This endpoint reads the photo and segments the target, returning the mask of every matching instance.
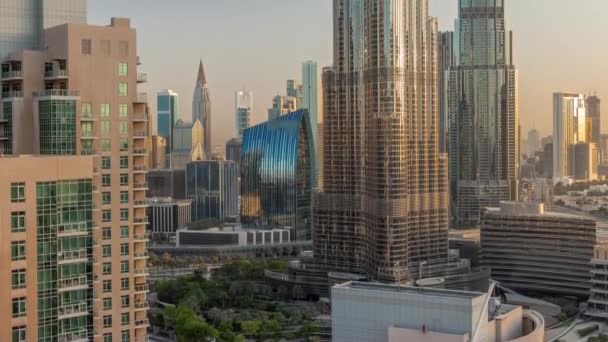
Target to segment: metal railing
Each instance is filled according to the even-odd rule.
[[[145,73],[137,73],[137,82],[139,83],[143,83],[147,82],[147,74]]]
[[[34,97],[51,96],[56,96],[75,97],[79,97],[80,95],[79,91],[78,90],[56,89],[47,89],[40,92],[34,92],[33,95]]]
[[[58,262],[64,262],[78,260],[83,259],[87,259],[88,257],[87,252],[85,249],[76,250],[62,251],[58,253],[57,254],[58,258]]]
[[[74,304],[62,306],[58,307],[58,315],[61,316],[77,314],[84,313],[88,313],[88,308],[87,303],[76,303],[78,304]]]
[[[65,289],[75,287],[85,286],[88,285],[88,277],[85,275],[77,277],[57,280],[57,284],[59,289]]]
[[[148,102],[147,97],[147,93],[143,93],[137,93],[136,96],[136,102],[139,103],[146,103]]]
[[[23,77],[23,72],[20,70],[12,70],[10,71],[6,71],[1,73],[1,77],[2,79],[21,78]]]
[[[55,70],[50,70],[45,72],[45,78],[61,78],[68,77],[68,71],[66,70],[53,69]]]
[[[9,91],[5,92],[2,92],[2,98],[22,98],[23,96],[23,91]]]
[[[135,285],[134,289],[136,293],[137,292],[148,292],[149,290],[149,286],[146,284],[142,284],[140,285]]]

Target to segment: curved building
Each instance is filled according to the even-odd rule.
[[[591,260],[593,256],[596,239],[596,222],[592,219],[574,215],[545,211],[542,203],[524,203],[502,202],[500,208],[489,208],[482,214],[481,239],[481,265],[491,269],[492,279],[511,289],[529,293],[549,293],[569,296],[588,297],[590,288]]]
[[[199,65],[199,69],[193,97],[192,122],[196,123],[199,119],[203,126],[204,148],[204,155],[208,158],[212,155],[211,136],[211,103],[209,90],[204,70],[202,60]]]
[[[260,227],[279,228],[288,227],[292,229],[292,240],[310,240],[312,236],[312,190],[315,183],[314,176],[315,164],[311,125],[307,110],[299,110],[244,130],[241,164],[241,219],[244,227],[251,228]]]

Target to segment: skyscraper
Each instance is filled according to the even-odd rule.
[[[169,89],[159,92],[157,95],[157,131],[158,135],[164,138],[166,142],[167,150],[166,152],[168,156],[173,150],[174,140],[174,130],[179,118],[178,109],[179,97],[177,93]]]
[[[297,98],[290,96],[286,96],[276,95],[273,99],[272,108],[268,109],[268,121],[273,120],[281,116],[292,112],[297,110]]]
[[[602,152],[601,139],[601,113],[600,106],[601,102],[598,96],[590,96],[586,98],[586,112],[587,120],[590,125],[589,129],[587,133],[588,137],[588,142],[595,143],[600,157]]]
[[[314,254],[316,261],[332,269],[365,274],[372,279],[389,282],[404,281],[414,274],[421,263],[436,264],[447,260],[448,244],[447,237],[448,219],[447,160],[438,149],[437,103],[438,43],[437,20],[428,17],[428,0],[394,0],[380,1],[334,0],[334,67],[324,69],[323,77],[324,99],[324,189],[315,199]]]
[[[295,109],[299,109],[302,108],[304,92],[303,94],[303,86],[299,81],[295,80],[287,80],[286,85],[286,92],[287,96],[295,98],[297,104],[297,108]]]
[[[451,67],[455,66],[456,60],[454,42],[454,32],[441,32],[439,36],[439,95],[439,144],[440,152],[447,153],[449,148],[449,111],[448,100],[450,96],[448,83]]]
[[[0,3],[0,35],[0,60],[4,59],[8,53],[24,49],[36,49],[44,47],[44,30],[48,28],[66,23],[87,23],[87,5],[86,0],[2,0]]]
[[[300,108],[309,110],[308,111],[312,129],[313,141],[316,156],[319,161],[318,126],[318,114],[319,110],[318,95],[319,86],[318,77],[318,70],[317,63],[313,61],[307,61],[302,64],[303,96],[302,103],[297,105]]]
[[[235,97],[236,127],[237,137],[242,138],[244,130],[251,126],[251,118],[253,106],[253,93],[244,89],[236,92]]]
[[[532,129],[528,131],[528,135],[527,144],[528,144],[527,155],[529,158],[534,157],[535,153],[541,150],[540,140],[540,136],[539,132],[535,129]]]
[[[456,63],[451,69],[448,86],[448,104],[450,119],[450,179],[452,199],[452,218],[455,225],[478,224],[480,217],[480,210],[485,207],[495,207],[503,200],[517,200],[518,187],[519,149],[518,75],[513,60],[513,34],[508,28],[505,16],[506,1],[487,0],[473,1],[460,0],[459,5],[459,14],[455,29]]]
[[[211,102],[209,90],[203,66],[202,60],[200,61],[193,97],[192,122],[194,123],[199,119],[203,126],[204,136],[204,149],[205,155],[208,159],[213,153],[211,135]]]
[[[578,143],[587,141],[586,115],[585,98],[583,94],[565,93],[553,93],[553,177],[555,181],[559,181],[563,179],[574,175],[574,167],[573,162],[574,156],[570,147]]]
[[[10,170],[10,193],[15,192],[15,206],[11,206],[18,223],[25,216],[27,225],[25,234],[18,227],[4,239],[15,253],[15,258],[3,258],[2,270],[16,269],[17,288],[5,287],[8,300],[1,302],[2,313],[13,309],[19,320],[0,320],[0,341],[9,340],[7,332],[23,331],[28,341],[120,340],[147,340],[148,316],[146,191],[148,120],[146,94],[138,92],[136,33],[126,18],[113,18],[109,26],[66,24],[45,30],[45,49],[13,51],[2,63],[2,68],[23,70],[23,74],[8,73],[13,77],[1,79],[2,86],[23,89],[3,94],[2,116],[11,122],[11,143],[15,147],[13,154],[44,155],[40,157],[19,157],[22,161],[2,163],[0,170]],[[0,192],[7,195],[0,205],[7,204],[9,191],[3,188]],[[20,282],[23,276],[30,281]]]

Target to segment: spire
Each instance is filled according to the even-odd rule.
[[[202,59],[200,61],[198,74],[197,79],[197,83],[207,84],[203,66]]]

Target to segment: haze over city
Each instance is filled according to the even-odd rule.
[[[252,1],[230,0],[179,0],[179,6],[167,6],[167,2],[158,0],[134,1],[112,0],[92,0],[89,4],[89,21],[94,24],[103,24],[120,9],[120,15],[131,18],[138,32],[138,45],[149,75],[148,91],[152,95],[163,89],[170,88],[179,93],[180,117],[189,121],[191,117],[192,89],[195,81],[199,58],[203,59],[212,97],[213,123],[213,146],[221,146],[234,135],[234,92],[244,86],[254,92],[253,124],[265,120],[273,97],[278,93],[285,94],[285,80],[301,78],[301,61],[316,60],[320,67],[331,65],[332,55],[332,0],[260,0]],[[600,13],[608,13],[608,0],[578,0],[576,11],[569,0],[510,0],[506,6],[509,25],[515,34],[515,63],[519,70],[520,119],[524,135],[532,127],[536,128],[544,135],[550,135],[552,128],[552,93],[556,91],[572,91],[602,96],[608,93],[608,85],[603,78],[608,72],[608,43],[598,33],[608,31],[608,22]],[[440,30],[454,30],[458,0],[429,0],[429,14],[439,18]],[[156,101],[150,101],[151,113],[155,114]],[[602,131],[608,130],[608,120],[603,120]]]

